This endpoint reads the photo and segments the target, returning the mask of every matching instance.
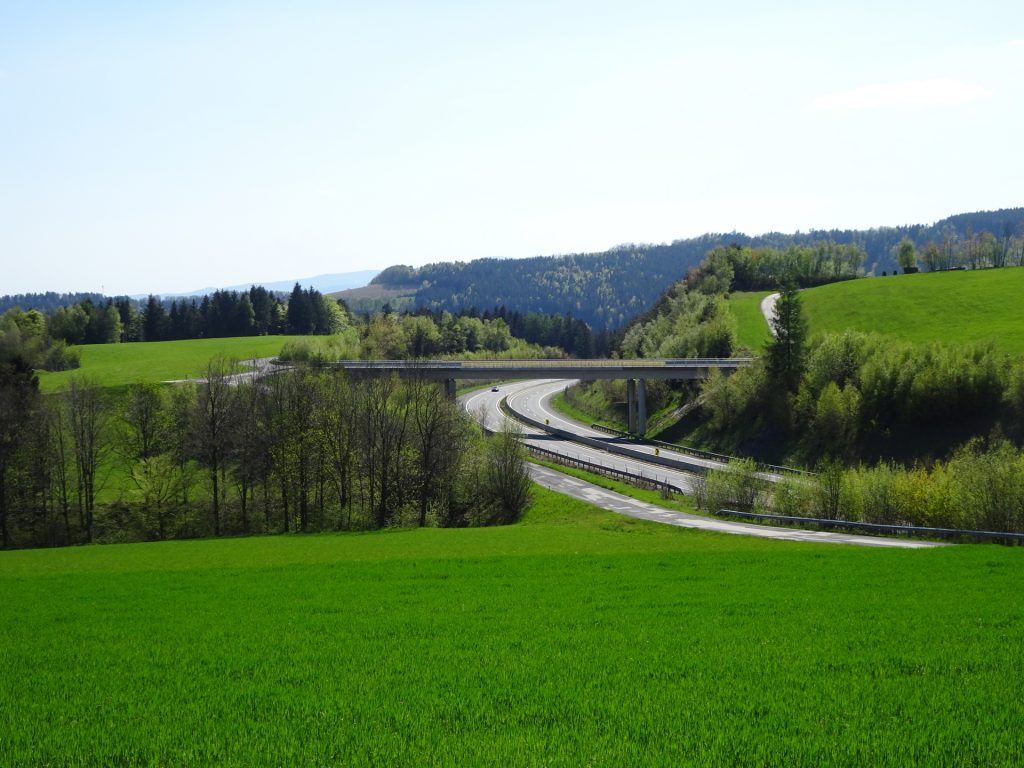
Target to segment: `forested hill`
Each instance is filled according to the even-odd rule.
[[[940,243],[966,239],[984,230],[1000,238],[1024,233],[1024,208],[955,215],[930,225],[912,225],[861,230],[821,230],[792,234],[773,233],[752,237],[741,233],[711,234],[660,245],[622,245],[604,252],[514,259],[481,259],[466,263],[445,261],[416,268],[395,265],[375,277],[372,284],[386,289],[410,288],[416,306],[455,311],[475,307],[483,310],[501,305],[512,311],[557,314],[569,312],[598,329],[616,329],[650,308],[663,292],[701,262],[706,253],[716,246],[735,244],[743,246],[783,248],[828,240],[838,244],[859,244],[866,253],[865,271],[877,273],[896,270],[895,246],[907,236],[920,248],[930,242]]]
[[[45,313],[54,311],[61,307],[70,306],[88,300],[98,305],[103,303],[105,298],[102,294],[82,292],[74,293],[65,293],[47,292],[45,293],[32,293],[0,296],[0,313],[5,312],[9,309],[16,307],[26,310],[35,309]]]

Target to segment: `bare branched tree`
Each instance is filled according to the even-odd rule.
[[[78,490],[79,522],[87,542],[93,541],[95,510],[95,499],[97,488],[97,472],[108,450],[107,433],[108,415],[101,388],[87,379],[75,378],[70,381],[64,396],[67,405],[68,421],[75,460]]]

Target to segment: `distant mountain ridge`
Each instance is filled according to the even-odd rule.
[[[1000,238],[1024,233],[1024,207],[953,215],[930,225],[911,225],[860,230],[815,230],[805,233],[769,233],[753,237],[742,233],[713,233],[660,245],[624,245],[602,252],[513,259],[480,259],[468,262],[439,262],[416,268],[403,265],[390,266],[374,278],[370,285],[393,292],[399,289],[410,306],[453,311],[476,308],[482,311],[502,306],[511,311],[553,314],[570,313],[598,330],[620,328],[653,305],[663,292],[701,262],[708,250],[725,245],[783,248],[825,240],[862,246],[867,254],[865,269],[870,275],[897,270],[894,248],[903,237],[909,237],[920,248],[929,241],[968,237],[973,233],[988,231]]]

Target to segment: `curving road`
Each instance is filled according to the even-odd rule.
[[[773,320],[774,320],[775,306],[781,294],[776,292],[764,297],[760,304],[760,310],[768,326],[770,334],[774,337],[776,335]]]
[[[931,542],[775,527],[733,522],[668,510],[608,490],[550,469],[531,464],[531,475],[540,485],[617,513],[677,526],[731,534],[781,540],[896,548],[926,548],[944,545]],[[612,445],[623,441],[591,429],[554,411],[550,404],[551,398],[573,382],[569,380],[530,380],[500,385],[497,392],[482,390],[460,397],[463,407],[492,432],[504,429],[508,420],[500,408],[501,399],[507,397],[511,409],[542,422],[546,420],[553,426]],[[611,454],[598,448],[554,436],[523,423],[516,423],[515,428],[522,432],[524,441],[533,442],[557,453],[667,482],[688,490],[693,476],[683,471],[643,462],[639,459]],[[654,447],[630,444],[630,448],[653,453]]]

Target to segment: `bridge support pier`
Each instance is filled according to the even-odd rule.
[[[628,429],[630,433],[638,437],[644,437],[646,430],[646,386],[645,379],[636,379],[628,378],[627,383]]]
[[[452,378],[446,378],[444,381],[444,391],[447,399],[453,402],[456,400],[456,380]]]

